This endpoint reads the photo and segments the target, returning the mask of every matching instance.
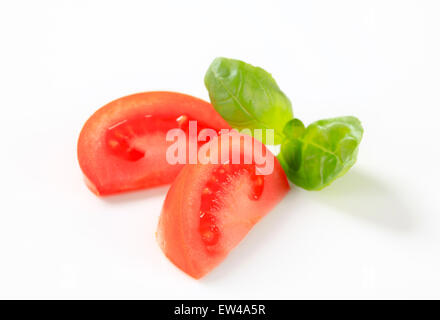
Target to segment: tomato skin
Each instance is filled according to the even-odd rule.
[[[271,174],[264,176],[264,188],[256,201],[248,198],[245,189],[246,185],[250,180],[245,177],[225,194],[227,209],[223,210],[223,215],[227,217],[227,222],[219,225],[221,245],[214,246],[212,250],[204,243],[198,230],[201,219],[201,196],[208,180],[212,179],[212,174],[223,164],[188,164],[182,169],[169,190],[164,203],[160,218],[156,235],[158,243],[167,258],[180,269],[195,279],[200,279],[222,262],[233,248],[238,244],[259,220],[263,217],[286,195],[290,188],[286,176],[277,159],[274,156],[274,170]],[[253,143],[260,144],[257,140]]]
[[[157,91],[134,94],[117,99],[109,103],[98,110],[89,118],[83,127],[78,140],[77,152],[79,164],[85,176],[87,185],[91,191],[97,195],[103,196],[127,191],[154,187],[171,183],[183,166],[182,164],[171,165],[166,162],[165,153],[167,145],[165,139],[166,132],[173,127],[177,127],[178,122],[174,123],[169,119],[176,119],[183,115],[203,123],[208,127],[217,130],[231,127],[220,116],[209,103],[197,98],[184,94],[172,92]],[[112,126],[128,119],[133,121],[146,116],[151,116],[153,120],[149,123],[154,126],[154,134],[145,134],[148,147],[145,152],[145,156],[137,156],[130,161],[122,157],[118,157],[109,152],[106,139],[107,133]]]

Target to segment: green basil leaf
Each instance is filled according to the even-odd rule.
[[[213,106],[226,121],[233,127],[239,129],[249,128],[253,133],[253,129],[273,129],[275,134],[274,144],[280,144],[283,138],[282,131],[286,122],[292,119],[293,115],[290,101],[287,97],[280,89],[270,74],[261,68],[253,66],[242,61],[224,58],[216,58],[210,66],[205,76],[205,85],[209,93],[210,99]],[[265,143],[271,142],[263,138]]]
[[[290,138],[293,139],[302,136],[305,130],[305,127],[302,121],[296,118],[295,118],[286,123],[286,124],[283,130],[283,133],[286,138]]]
[[[308,190],[319,190],[327,186],[339,177],[343,175],[353,166],[356,161],[359,145],[361,141],[363,133],[363,129],[360,122],[357,118],[350,116],[320,120],[309,125],[306,129],[298,119],[294,119],[287,123],[284,131],[286,137],[282,144],[280,153],[278,157],[289,179],[296,185]]]

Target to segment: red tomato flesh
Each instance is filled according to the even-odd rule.
[[[168,192],[160,218],[157,233],[158,242],[164,253],[176,266],[189,275],[197,279],[203,277],[225,259],[229,252],[240,242],[256,223],[274,207],[285,195],[290,190],[285,173],[274,156],[274,169],[272,173],[267,175],[256,175],[256,164],[232,164],[228,163],[218,164],[188,164],[181,171]],[[251,139],[246,141],[253,141],[255,145],[262,145],[257,140]],[[263,146],[266,152],[271,152]]]
[[[230,127],[220,116],[210,104],[197,98],[183,94],[171,92],[146,92],[123,97],[107,104],[92,115],[82,129],[78,142],[78,158],[81,169],[85,175],[87,184],[92,191],[98,195],[107,195],[132,190],[148,188],[171,183],[182,168],[182,164],[170,165],[166,160],[166,151],[171,142],[166,142],[166,134],[170,129],[177,128],[187,131],[189,120],[197,120],[197,127],[199,131],[205,128],[211,128],[217,131],[221,129]]]

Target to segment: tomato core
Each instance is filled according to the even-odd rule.
[[[256,175],[255,165],[251,164],[247,165],[227,164],[226,165],[222,165],[214,169],[210,178],[202,190],[201,198],[199,230],[202,240],[208,249],[216,244],[221,236],[221,232],[216,223],[215,212],[219,210],[222,205],[221,200],[221,194],[223,190],[232,180],[234,176],[246,174],[252,183],[251,184],[251,191],[249,195],[250,200],[259,200],[264,188],[264,175]]]
[[[149,134],[153,134],[158,131],[163,132],[177,127],[181,129],[187,134],[189,130],[189,121],[192,120],[188,116],[183,114],[175,118],[156,117],[151,115],[147,115],[133,119],[127,119],[119,122],[109,127],[107,131],[105,141],[109,152],[114,155],[122,159],[129,161],[137,161],[143,158],[146,152],[147,140],[142,143],[142,139]],[[203,129],[207,127],[205,124],[198,121],[197,124],[197,134]]]

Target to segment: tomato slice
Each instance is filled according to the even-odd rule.
[[[181,171],[168,192],[162,211],[157,232],[157,240],[162,250],[172,263],[189,275],[197,279],[202,277],[216,267],[245,236],[257,222],[273,208],[285,195],[290,188],[285,174],[276,158],[259,142],[247,136],[248,139],[241,140],[240,151],[241,161],[250,149],[245,147],[248,143],[261,148],[272,157],[274,161],[273,172],[267,175],[258,175],[259,167],[254,160],[249,164],[234,164],[231,160],[232,151],[226,160],[217,164],[187,164]],[[226,135],[222,135],[207,144],[212,144],[221,139],[225,139]],[[239,147],[229,144],[229,151]]]
[[[166,160],[166,151],[171,142],[166,142],[166,134],[170,129],[177,128],[187,129],[189,120],[197,120],[198,130],[209,128],[217,130],[230,127],[221,117],[209,103],[188,95],[171,92],[147,92],[127,96],[113,101],[101,108],[92,115],[85,124],[80,134],[78,142],[78,161],[85,176],[87,185],[96,195],[107,195],[132,190],[148,188],[171,183],[182,168],[183,164],[170,165]]]

